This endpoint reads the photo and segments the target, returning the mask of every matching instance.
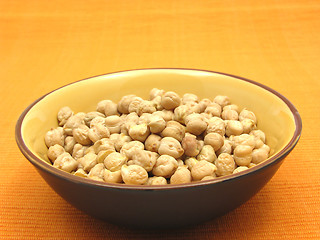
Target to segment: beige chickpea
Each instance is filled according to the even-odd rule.
[[[158,153],[161,155],[169,155],[177,159],[183,155],[184,153],[184,151],[179,141],[176,139],[172,137],[165,137],[161,139],[159,148],[158,149]]]
[[[221,115],[222,109],[220,105],[214,102],[212,103],[206,107],[206,110],[205,108],[204,113],[206,113],[210,115],[212,117],[217,116],[215,117],[220,117]]]
[[[179,166],[171,177],[170,179],[170,183],[173,184],[177,184],[190,183],[192,180],[191,172],[189,171],[187,166]]]
[[[256,125],[257,121],[255,114],[253,112],[246,109],[244,109],[240,112],[239,116],[239,120],[241,121],[247,118],[253,120]]]
[[[129,136],[133,139],[138,141],[143,142],[146,140],[150,133],[149,126],[148,128],[147,124],[138,124],[130,127],[129,132]]]
[[[247,119],[243,119],[241,122],[241,123],[243,127],[243,133],[249,134],[252,131],[256,128],[256,126],[253,120],[251,119],[245,118]]]
[[[190,171],[193,167],[198,161],[196,158],[192,157],[187,157],[184,162],[186,166],[187,166]]]
[[[195,135],[190,134],[186,134],[182,140],[181,144],[184,151],[184,153],[186,156],[190,156],[193,157],[198,155],[201,149],[200,144]]]
[[[57,117],[59,125],[59,126],[63,126],[67,121],[73,114],[73,112],[70,107],[64,106],[66,107],[62,107],[58,112]]]
[[[93,144],[93,148],[96,154],[97,154],[101,151],[103,151],[110,150],[115,151],[114,143],[108,138],[103,138],[97,141]]]
[[[98,163],[97,160],[97,155],[91,152],[86,154],[83,157],[79,158],[78,157],[79,168],[83,168],[86,172],[88,172]]]
[[[139,116],[140,116],[144,113],[152,113],[156,111],[157,110],[156,108],[156,104],[155,106],[154,102],[146,100],[142,100],[138,105],[136,110],[135,108],[135,113],[136,111]],[[131,103],[129,106],[129,112],[130,110]]]
[[[78,114],[74,115],[71,115],[73,116],[69,117],[65,124],[64,123],[63,129],[66,135],[72,135],[73,131],[73,129],[85,124],[84,119],[85,118],[80,115],[82,114]]]
[[[104,164],[107,169],[111,171],[116,171],[121,169],[121,166],[127,163],[127,158],[126,156],[122,154],[117,152],[112,152],[114,153],[110,153],[104,160]]]
[[[72,153],[72,157],[76,159],[83,157],[85,154],[85,152],[88,147],[86,146],[82,146],[81,144],[77,143],[76,143],[73,148]]]
[[[187,104],[181,105],[174,109],[174,120],[180,122],[181,124],[185,124],[186,117],[191,114],[196,113],[200,113],[200,108],[199,104],[192,102],[188,102]]]
[[[65,150],[61,145],[57,144],[54,145],[49,147],[47,154],[48,158],[53,162],[57,159],[57,157],[65,152]]]
[[[144,144],[142,142],[133,140],[135,141],[132,141],[124,144],[121,149],[120,152],[121,154],[125,155],[128,159],[132,159],[132,157],[135,152],[136,151],[140,149],[143,150],[144,148]]]
[[[152,176],[154,177],[149,177],[146,183],[146,185],[166,185],[168,184],[166,178],[165,178],[161,176]]]
[[[265,133],[262,131],[258,129],[254,129],[256,130],[252,130],[249,134],[250,135],[255,136],[253,137],[257,140],[260,139],[264,144],[266,140],[266,138]]]
[[[203,179],[206,176],[215,176],[215,173],[217,169],[217,167],[213,164],[207,161],[203,160],[200,161],[199,161],[192,167],[191,171],[191,175],[193,180],[196,181]]]
[[[87,126],[90,127],[91,122],[94,118],[99,117],[100,117],[104,118],[105,116],[104,114],[96,111],[92,112],[89,112],[85,114],[84,121]]]
[[[150,121],[150,119],[152,116],[152,114],[148,113],[142,113],[141,116],[140,116],[137,124],[144,124],[148,125]]]
[[[103,138],[108,138],[110,136],[110,132],[108,128],[105,125],[101,124],[97,124],[88,130],[88,136],[89,138],[93,143]]]
[[[91,146],[87,146],[87,148],[85,150],[85,154],[90,153],[94,153],[95,155],[95,150],[93,146],[94,145],[89,145]]]
[[[240,166],[236,168],[233,172],[233,174],[241,172],[245,170],[250,169],[246,166]]]
[[[208,125],[206,130],[206,134],[213,133],[217,133],[224,137],[225,133],[225,123],[221,118],[217,117],[211,117],[208,121],[207,125]]]
[[[47,146],[48,147],[54,146],[56,144],[63,146],[64,146],[64,142],[65,138],[64,132],[62,127],[57,127],[59,128],[52,129],[45,134],[45,143]]]
[[[267,149],[263,148],[257,148],[259,149],[254,149],[252,152],[252,160],[251,162],[255,164],[258,164],[266,160],[269,156],[269,151]]]
[[[214,102],[218,104],[222,107],[223,107],[230,104],[230,100],[228,96],[218,95],[214,98]]]
[[[128,112],[129,114],[129,110],[128,109],[131,102],[138,98],[138,99],[142,99],[140,98],[135,95],[131,94],[132,95],[127,95],[123,96],[119,102],[118,101],[117,108],[118,112],[127,114]]]
[[[195,135],[199,135],[203,133],[207,128],[207,122],[203,116],[197,113],[194,113],[187,116],[185,121],[186,125],[186,131]]]
[[[239,115],[239,106],[238,106],[234,104],[228,104],[230,105],[226,105],[223,107],[223,111],[226,110],[233,110],[237,112]]]
[[[234,149],[233,156],[233,157],[235,161],[238,166],[248,166],[252,160],[252,147],[251,147],[247,145],[239,145]]]
[[[99,101],[96,107],[96,111],[104,114],[105,108],[106,105],[108,101],[111,101],[109,100],[103,100]]]
[[[135,97],[130,103],[128,107],[128,112],[130,113],[135,112],[139,115],[141,115],[141,113],[139,113],[140,109],[140,103],[145,100],[143,100],[143,99],[139,97]]]
[[[138,165],[144,168],[147,172],[151,171],[155,164],[157,159],[159,156],[157,153],[145,150],[137,150],[133,153],[132,158],[132,159],[127,162],[127,165]]]
[[[162,97],[162,96],[165,92],[164,90],[156,88],[154,88],[150,90],[149,96],[149,100],[152,100],[157,97]]]
[[[169,91],[167,92],[166,92],[162,95],[161,104],[164,109],[170,110],[174,109],[180,105],[181,104],[181,100],[178,94],[174,92],[170,91]]]
[[[117,108],[117,104],[110,100],[106,100],[104,103],[104,109],[103,113],[108,117],[109,116],[115,115],[119,115]]]
[[[242,134],[238,136],[232,136],[228,139],[231,141],[233,148],[235,148],[239,145],[247,145],[251,147],[252,149],[255,148],[256,144],[254,136],[252,136],[248,134]]]
[[[73,175],[81,177],[86,178],[88,174],[81,168],[77,169],[73,174]]]
[[[230,109],[226,109],[222,111],[221,115],[222,119],[227,120],[238,120],[238,112],[234,110]]]
[[[175,171],[178,167],[178,163],[176,159],[174,157],[167,155],[163,154],[165,155],[162,155],[157,159],[155,164],[152,170],[153,175],[157,176],[161,176],[165,178],[170,178]]]
[[[156,109],[156,111],[163,110],[163,108],[161,104],[161,101],[162,97],[160,96],[156,96],[156,97],[151,100],[151,101]]]
[[[162,117],[166,122],[170,121],[174,119],[174,112],[170,110],[163,109],[162,111],[157,111],[151,114],[153,115],[157,115]]]
[[[103,163],[105,158],[110,154],[116,151],[113,149],[107,149],[109,150],[105,150],[99,151],[97,154],[97,158],[96,156],[97,163]]]
[[[236,167],[236,165],[235,161],[231,155],[227,153],[221,153],[215,161],[215,166],[217,167],[217,171],[216,172],[217,176],[223,176],[227,175],[232,174]]]
[[[132,140],[131,137],[126,135],[122,133],[118,134],[117,140],[114,143],[114,144],[116,151],[120,152],[120,151],[124,144],[130,142]]]
[[[122,181],[121,170],[113,171],[111,171],[107,169],[104,170],[103,178],[105,182],[112,183],[122,183]]]
[[[205,160],[209,162],[214,163],[214,161],[215,161],[217,157],[213,147],[210,145],[204,145],[201,150],[199,154],[198,156],[197,154],[197,159],[198,161]]]
[[[104,176],[104,174],[105,168],[103,163],[99,163],[97,164],[92,168],[91,169],[88,174],[87,177],[93,179],[98,178],[102,180],[103,180]]]
[[[225,139],[224,142],[223,146],[216,152],[217,156],[221,154],[222,153],[226,153],[231,154],[233,149],[232,148],[232,142],[231,144],[230,140]]]
[[[64,147],[65,151],[70,153],[71,155],[73,150],[75,143],[76,145],[76,142],[73,137],[74,136],[66,136],[64,143]]]
[[[182,104],[185,104],[190,102],[197,103],[199,102],[199,99],[197,95],[190,93],[185,93],[182,97]]]
[[[207,107],[207,106],[211,104],[213,102],[209,99],[207,98],[202,99],[199,103],[200,113],[203,113]]]
[[[150,134],[152,135],[149,135],[147,139],[145,141],[145,149],[149,151],[155,152],[159,152],[158,151],[160,145],[160,142],[162,138],[158,135],[154,134]]]
[[[212,132],[214,133],[208,133],[204,138],[204,144],[207,145],[211,145],[214,149],[216,151],[220,149],[223,146],[224,142],[224,138],[218,133]]]
[[[81,144],[82,145],[90,145],[91,143],[91,141],[88,135],[89,129],[89,127],[85,125],[81,125],[78,127],[73,129],[73,136],[76,142]]]
[[[89,127],[91,128],[97,125],[102,125],[106,126],[105,121],[105,117],[98,116],[94,118],[93,118],[90,123],[90,126]]]
[[[157,115],[154,115],[150,116],[148,124],[151,133],[158,133],[162,132],[165,128],[166,126],[166,122],[163,118],[162,116]]]
[[[122,120],[123,124],[122,123],[120,132],[126,135],[129,135],[129,130],[131,126],[137,125],[139,120],[139,115],[138,117],[137,113],[133,112],[131,113],[130,113],[125,117],[126,118]]]
[[[70,173],[71,172],[77,169],[78,165],[78,163],[69,153],[65,152],[63,153],[57,157],[53,164],[53,166],[57,168]]]
[[[228,136],[234,135],[238,136],[236,135],[241,135],[243,132],[243,126],[240,121],[234,120],[228,120],[226,121],[226,125],[225,134]]]
[[[166,137],[172,137],[176,139],[180,142],[181,142],[185,134],[185,128],[183,125],[176,121],[168,121],[165,128],[164,129],[161,133],[161,136]]]
[[[121,127],[121,126],[123,123],[122,119],[120,119],[122,118],[116,115],[111,115],[113,116],[109,116],[105,118],[105,123],[108,128],[110,132],[110,134],[115,133],[120,133]]]
[[[123,165],[121,168],[121,175],[124,183],[132,185],[143,185],[147,182],[148,178],[148,174],[146,170],[142,167],[138,165],[134,165],[126,166],[128,165]]]

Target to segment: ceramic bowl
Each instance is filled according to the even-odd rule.
[[[59,88],[41,97],[32,103],[21,115],[16,124],[16,141],[22,153],[34,166],[49,185],[63,198],[77,208],[88,214],[115,224],[138,228],[173,228],[187,226],[204,222],[231,211],[244,203],[254,195],[270,180],[282,163],[285,157],[290,153],[297,143],[301,134],[302,124],[298,111],[289,100],[274,90],[261,84],[241,77],[210,71],[187,69],[141,69],[112,73],[82,80]],[[193,93],[202,98],[212,99],[217,95],[228,95],[232,102],[242,107],[246,107],[256,114],[259,128],[266,133],[267,141],[272,150],[272,156],[262,163],[254,167],[239,173],[210,180],[178,185],[156,186],[139,186],[104,183],[75,176],[57,169],[51,165],[46,156],[47,148],[44,142],[44,135],[52,127],[57,127],[56,114],[61,107],[69,106],[76,112],[85,112],[94,111],[97,103],[101,100],[108,99],[119,101],[122,96],[128,94],[135,94],[143,98],[147,98],[150,90],[154,87],[174,91],[181,95],[185,93]]]

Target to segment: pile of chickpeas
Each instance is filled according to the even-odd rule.
[[[195,181],[207,180],[243,171],[260,163],[269,157],[270,148],[266,143],[265,133],[257,128],[257,120],[255,114],[247,109],[241,109],[236,105],[231,103],[228,96],[219,95],[212,99],[199,99],[196,94],[187,93],[180,97],[177,93],[154,88],[150,92],[148,101],[134,95],[126,95],[117,103],[110,100],[102,100],[97,104],[96,111],[75,113],[68,107],[62,107],[57,114],[57,118],[59,127],[50,129],[45,136],[45,142],[48,148],[47,155],[54,167],[78,176],[110,183],[120,183],[140,185],[157,185],[189,183]]]

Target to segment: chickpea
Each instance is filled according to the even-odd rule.
[[[225,133],[225,123],[221,118],[217,117],[213,117],[208,120],[208,122],[206,132],[206,134],[213,133],[217,133],[224,137]]]
[[[127,158],[126,156],[122,154],[117,152],[112,152],[114,153],[111,153],[105,158],[104,163],[105,167],[109,170],[112,171],[116,171],[121,169],[121,166],[127,163]]]
[[[98,112],[89,112],[85,114],[84,121],[87,126],[90,127],[90,124],[93,119],[97,117],[101,117],[103,118],[106,116],[102,113]]]
[[[97,154],[97,158],[96,156],[97,163],[103,163],[105,158],[110,154],[116,151],[112,149],[107,149],[109,150],[105,150],[99,151]]]
[[[250,169],[246,166],[239,166],[241,167],[237,167],[233,172],[233,174],[241,172],[245,170]]]
[[[244,109],[240,112],[239,116],[239,120],[241,121],[247,118],[253,120],[255,125],[257,122],[257,120],[255,114],[253,112],[246,109]]]
[[[93,143],[103,138],[108,138],[110,136],[110,132],[108,128],[105,125],[101,124],[97,124],[88,130],[88,136],[89,138]]]
[[[165,129],[166,125],[166,121],[161,116],[157,115],[153,115],[151,116],[150,116],[148,125],[151,133],[159,133],[163,131]]]
[[[146,183],[146,185],[166,185],[168,184],[166,178],[165,178],[161,176],[152,176],[154,177],[149,177]]]
[[[162,97],[163,94],[164,96],[165,91],[163,90],[161,90],[157,88],[153,88],[153,90],[152,88],[149,94],[149,99],[152,100],[156,98],[157,97]]]
[[[57,159],[57,157],[65,152],[65,150],[61,145],[57,144],[54,145],[49,147],[47,154],[48,158],[53,162]]]
[[[168,121],[165,128],[161,133],[162,136],[165,137],[172,137],[176,139],[180,142],[181,142],[185,134],[185,127],[181,124],[179,122],[173,121]]]
[[[104,114],[105,108],[106,105],[109,100],[103,100],[99,101],[96,107],[96,111]]]
[[[118,103],[117,108],[118,112],[127,114],[128,112],[129,114],[129,110],[128,110],[130,103],[134,100],[138,98],[136,95],[130,94],[132,95],[127,95],[122,97],[120,101]]]
[[[117,108],[117,104],[110,100],[106,100],[104,103],[104,109],[103,113],[108,117],[109,116],[115,115],[119,115]]]
[[[232,156],[230,154],[226,153],[221,153],[215,161],[215,166],[217,167],[217,171],[216,172],[217,176],[223,176],[227,175],[232,174],[235,169],[236,169],[236,165],[234,160]]]
[[[234,110],[228,109],[224,110],[223,110],[221,114],[222,119],[227,120],[238,120],[238,112]]]
[[[162,138],[158,135],[154,134],[150,134],[152,135],[149,135],[145,142],[145,149],[149,151],[155,152],[159,152],[158,151],[160,145],[160,142]]]
[[[130,103],[128,106],[128,109],[129,113],[135,112],[139,115],[140,115],[142,114],[138,112],[140,112],[140,103],[145,100],[143,100],[143,99],[139,97],[135,97]]]
[[[88,127],[85,125],[81,125],[78,127],[73,129],[73,134],[74,140],[82,145],[90,145],[91,143],[91,141],[89,137],[88,138],[89,127]]]
[[[153,115],[157,115],[162,117],[166,122],[170,121],[174,119],[174,115],[173,111],[164,109],[161,111],[157,111],[151,114]]]
[[[207,161],[203,160],[200,161],[199,161],[192,167],[191,171],[191,175],[193,180],[196,181],[203,179],[206,176],[215,176],[215,173],[217,169],[217,167],[213,164]]]
[[[127,164],[128,165],[138,165],[144,168],[147,172],[151,171],[156,162],[157,158],[159,157],[157,153],[145,150],[137,150],[133,153],[132,158],[132,160],[129,160]]]
[[[59,126],[63,126],[67,121],[73,114],[73,112],[70,107],[64,106],[66,107],[62,107],[58,112],[57,117],[59,125]]]
[[[153,175],[157,176],[161,176],[165,178],[170,178],[175,171],[178,167],[178,163],[176,159],[174,157],[167,155],[163,154],[165,155],[162,155],[157,159],[155,164],[152,170]]]
[[[217,150],[216,154],[219,155],[222,153],[226,153],[231,154],[233,149],[232,148],[232,142],[231,144],[230,140],[225,139],[224,142],[223,146],[218,150]]]
[[[257,164],[258,164],[264,161],[269,157],[269,153],[266,149],[262,148],[257,148],[259,149],[254,149],[252,152],[252,163]]]
[[[94,118],[93,118],[90,123],[90,128],[95,127],[97,125],[102,125],[106,126],[105,121],[105,117],[98,116]]]
[[[182,97],[182,104],[185,104],[189,102],[196,103],[200,102],[199,101],[198,96],[194,94],[189,93],[185,93]]]
[[[198,155],[200,151],[200,145],[196,137],[197,136],[195,136],[191,134],[186,134],[181,143],[183,149],[186,156],[190,156],[193,157]]]
[[[188,168],[190,171],[198,161],[196,158],[192,157],[188,157],[184,162]]]
[[[214,148],[210,145],[204,145],[199,154],[197,157],[197,159],[198,161],[205,160],[209,162],[214,163],[214,161],[215,161],[217,157],[215,153]]]
[[[73,174],[73,175],[86,178],[87,177],[87,173],[81,168],[77,169]]]
[[[128,159],[132,159],[134,153],[139,149],[143,150],[144,148],[144,144],[139,141],[130,141],[132,142],[125,143],[122,147],[120,151],[121,154],[125,155]]]
[[[182,147],[181,146],[179,141],[172,137],[165,137],[161,139],[160,144],[158,151],[159,154],[162,155],[169,155],[177,159],[183,155],[184,151]]]
[[[76,142],[73,137],[74,136],[66,136],[64,143],[64,147],[65,151],[70,153],[71,155],[73,150],[75,143],[76,145]]]
[[[53,166],[57,168],[70,173],[71,172],[75,170],[76,170],[77,166],[78,166],[78,162],[73,158],[72,157],[69,153],[65,152],[66,153],[63,153],[57,157],[53,164]]]
[[[155,107],[156,109],[156,111],[163,110],[163,108],[161,104],[161,101],[162,97],[160,96],[158,96],[153,99],[151,101]]]
[[[132,140],[131,137],[121,133],[120,135],[119,133],[117,140],[114,144],[115,148],[118,152],[120,151],[124,144],[130,142]]]
[[[141,114],[146,113],[152,113],[156,111],[157,111],[156,106],[153,101],[142,100],[144,101],[140,102],[137,114],[141,116]]]
[[[145,124],[137,124],[139,125],[134,125],[130,127],[129,131],[129,135],[132,139],[137,140],[141,142],[144,142],[149,135],[150,133],[150,131],[147,125]]]
[[[115,151],[114,143],[109,139],[107,138],[103,138],[99,140],[94,143],[93,148],[96,154],[97,154],[101,151],[103,151],[110,150]]]
[[[180,105],[181,104],[181,100],[178,94],[174,92],[170,91],[168,91],[162,95],[161,104],[164,109],[170,110],[174,109]]]
[[[113,116],[109,116],[105,118],[105,123],[108,128],[110,132],[110,134],[115,133],[120,133],[121,127],[122,123],[123,124],[122,120],[119,116],[115,115],[111,115]]]
[[[186,117],[191,114],[194,113],[200,113],[200,107],[197,103],[189,102],[187,104],[181,105],[174,109],[174,120],[175,120],[181,123],[181,124],[185,124]]]
[[[75,160],[76,159],[83,157],[85,154],[85,152],[88,147],[86,146],[82,146],[81,144],[77,143],[76,143],[73,148],[72,152],[72,156]]]
[[[105,169],[103,177],[105,182],[112,183],[121,183],[122,181],[121,170],[113,171],[111,171],[107,169]]]
[[[230,104],[230,100],[228,96],[217,95],[214,99],[214,102],[218,104],[222,107],[226,107],[225,106]]]
[[[214,151],[216,151],[220,149],[223,145],[224,144],[224,140],[222,136],[218,133],[214,133],[215,132],[211,133],[208,133],[204,138],[204,144],[207,145],[211,145],[214,149]]]
[[[247,119],[243,119],[241,122],[241,123],[243,127],[243,133],[249,134],[252,131],[256,128],[256,126],[253,120],[246,118]]]
[[[199,103],[200,113],[203,113],[209,104],[210,105],[212,103],[210,99],[206,98],[202,99]]]
[[[99,163],[97,164],[92,168],[87,176],[92,179],[99,178],[99,180],[103,180],[104,176],[104,174],[105,168],[103,163]]]
[[[204,181],[209,180],[216,179],[216,176],[207,176],[203,177],[200,181]]]
[[[98,163],[97,160],[97,155],[93,153],[88,153],[78,159],[79,167],[79,168],[83,168],[84,170],[88,172]]]
[[[250,135],[246,134],[240,134],[242,135],[230,137],[229,140],[231,140],[233,147],[234,148],[235,148],[239,145],[247,145],[251,147],[253,149],[255,147],[256,143],[254,137]]]
[[[203,112],[208,114],[212,117],[217,116],[215,117],[219,117],[221,116],[221,112],[222,110],[220,105],[214,102],[212,103],[206,107],[205,111]]]
[[[228,120],[226,124],[226,128],[225,133],[227,136],[235,135],[239,135],[243,133],[243,126],[240,121],[234,120]]]
[[[223,111],[226,110],[233,110],[237,112],[238,114],[239,112],[239,107],[237,105],[233,104],[228,104],[230,105],[227,105],[223,107]]]
[[[64,123],[63,129],[66,135],[72,135],[73,131],[73,129],[85,124],[84,119],[81,115],[82,114],[77,114],[75,115],[71,115],[73,116],[69,117],[65,124]]]
[[[48,148],[56,144],[63,146],[64,146],[64,138],[65,140],[64,132],[62,127],[59,127],[55,129],[52,129],[45,134],[45,144],[46,144]]]
[[[186,131],[195,135],[199,135],[203,133],[207,128],[207,123],[202,115],[195,113],[194,113],[187,116],[185,121],[186,125]]]
[[[252,159],[252,150],[253,150],[250,146],[246,145],[239,145],[234,149],[234,153],[233,157],[235,161],[238,166],[248,166],[250,163]]]
[[[248,134],[253,136],[255,136],[253,137],[257,140],[260,139],[264,144],[266,140],[266,138],[265,133],[263,131],[256,129],[257,130],[253,130]]]
[[[125,117],[126,118],[122,120],[123,124],[122,123],[120,132],[126,135],[129,135],[129,130],[131,126],[137,125],[139,120],[139,115],[138,117],[137,113],[133,112],[131,113],[130,113]]]
[[[153,114],[147,113],[141,113],[143,114],[139,117],[138,124],[144,124],[148,125],[150,121],[150,119],[152,115]]]
[[[128,165],[123,165],[121,168],[121,175],[124,182],[124,183],[132,185],[142,185],[146,183],[148,179],[148,174],[146,170],[142,167],[137,165],[133,165],[127,166]]]
[[[179,166],[172,176],[171,175],[170,182],[171,184],[175,184],[190,183],[192,180],[191,172],[189,171],[187,166]]]

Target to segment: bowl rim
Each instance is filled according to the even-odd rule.
[[[22,154],[26,157],[28,161],[36,167],[41,169],[50,174],[68,181],[93,187],[129,190],[148,190],[146,191],[154,190],[158,191],[160,190],[181,189],[198,187],[229,181],[247,176],[261,171],[268,166],[275,164],[289,154],[298,142],[300,138],[302,130],[302,119],[296,107],[284,96],[277,91],[263,84],[246,78],[231,74],[216,71],[191,68],[142,68],[138,69],[134,69],[118,71],[93,76],[72,82],[55,89],[45,94],[34,101],[22,112],[17,121],[15,128],[15,140]],[[113,183],[102,182],[76,176],[56,168],[34,155],[31,150],[30,151],[23,140],[21,128],[24,118],[33,107],[36,104],[48,95],[60,89],[80,82],[89,80],[93,78],[105,76],[120,73],[129,73],[135,71],[160,71],[172,71],[177,72],[181,71],[202,72],[221,75],[234,78],[243,81],[253,84],[266,90],[282,100],[289,108],[293,116],[295,123],[295,130],[293,135],[288,144],[277,153],[265,161],[249,169],[237,173],[208,180],[181,184],[155,185],[152,186],[148,185],[132,185]]]

